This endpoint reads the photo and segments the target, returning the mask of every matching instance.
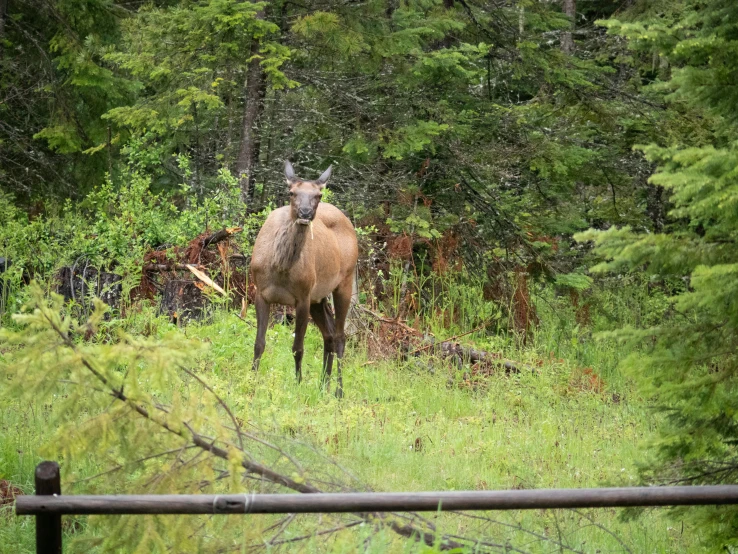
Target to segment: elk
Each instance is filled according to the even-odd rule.
[[[341,369],[345,343],[345,322],[350,306],[355,269],[358,257],[358,248],[355,230],[349,219],[335,206],[321,201],[322,191],[331,175],[332,165],[315,182],[297,178],[290,162],[285,161],[285,179],[290,188],[290,204],[271,212],[258,234],[252,253],[251,269],[256,288],[255,304],[257,323],[257,332],[254,350],[253,370],[257,371],[265,346],[265,337],[269,319],[270,305],[275,304],[294,306],[296,310],[295,336],[292,348],[297,381],[301,381],[304,338],[310,315],[322,334],[324,347],[321,385],[329,390],[334,354],[337,358],[337,380],[336,395],[339,399],[343,394]],[[329,307],[328,298],[332,294],[335,319]]]

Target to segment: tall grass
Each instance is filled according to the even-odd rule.
[[[224,397],[236,415],[280,436],[291,436],[329,453],[339,465],[354,473],[368,488],[387,491],[578,487],[636,484],[637,463],[644,458],[642,443],[651,436],[658,422],[632,385],[617,372],[618,351],[615,345],[594,341],[591,330],[608,326],[604,312],[596,310],[589,326],[578,325],[570,302],[548,290],[538,290],[536,302],[542,322],[525,347],[514,335],[480,333],[466,338],[480,348],[497,351],[536,370],[510,374],[502,371],[469,384],[457,368],[434,358],[416,358],[409,361],[370,359],[360,339],[351,340],[344,371],[345,398],[341,402],[319,390],[322,341],[316,329],[308,327],[302,385],[295,383],[291,351],[292,327],[276,325],[267,332],[267,346],[258,375],[250,371],[254,334],[253,313],[247,316],[248,325],[228,313],[217,312],[212,321],[179,330],[210,345],[194,364],[200,376]],[[624,552],[621,541],[634,552],[695,552],[701,548],[700,531],[668,518],[664,510],[645,511],[637,520],[623,520],[618,509],[585,511],[520,511],[493,515],[488,532],[502,544],[511,544],[527,552],[559,552],[564,545],[583,552]],[[48,451],[43,446],[54,431],[46,426],[46,414],[55,406],[23,405],[0,394],[0,476],[32,494],[32,470]],[[458,287],[450,278],[434,288],[440,296],[430,299],[445,309],[459,310],[450,327],[433,312],[422,323],[442,338],[466,329],[479,319],[479,294],[468,284]],[[394,552],[423,550],[385,534],[358,527],[332,536],[295,544],[292,549],[309,552],[345,551]],[[0,553],[33,552],[33,520],[13,516],[9,507],[0,509]],[[110,329],[120,325],[130,332],[155,335],[171,330],[170,324],[146,308],[109,323]],[[237,550],[239,530],[268,525],[267,516],[224,517],[224,532],[232,533]],[[64,473],[85,479],[106,468],[98,460],[76,459]],[[431,516],[444,532],[464,532],[468,522],[450,515]],[[612,312],[633,313],[633,303],[649,301],[642,291],[634,290],[626,302],[606,304]],[[88,537],[87,518],[77,518],[78,524],[66,526],[68,544]],[[74,493],[75,485],[66,481],[63,490]],[[299,533],[299,528],[285,532],[285,539]],[[120,490],[125,490],[125,475],[121,475]],[[497,308],[486,305],[486,317]]]

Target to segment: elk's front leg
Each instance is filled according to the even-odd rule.
[[[296,306],[295,331],[295,337],[293,345],[293,354],[295,361],[295,367],[297,382],[300,383],[302,377],[301,372],[301,368],[304,346],[304,339],[308,323],[309,313],[310,309],[309,298],[308,300]]]

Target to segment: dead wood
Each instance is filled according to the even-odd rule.
[[[210,244],[215,244],[229,238],[233,235],[242,231],[243,227],[234,227],[232,228],[227,228],[220,230],[213,234],[203,239],[203,248],[207,248]]]
[[[228,297],[228,295],[224,289],[219,285],[212,280],[205,272],[199,269],[192,265],[186,265],[186,268],[194,275],[203,283],[217,291],[225,297]]]
[[[22,490],[18,487],[12,484],[8,481],[0,478],[0,507],[4,505],[12,504],[16,497],[24,494]]]
[[[208,303],[207,299],[195,281],[189,280],[169,280],[165,285],[160,306],[160,313],[168,315],[171,321],[175,323],[185,323],[191,320],[200,320],[205,314],[206,307]]]
[[[447,339],[445,342],[453,341],[457,339],[474,333],[481,330],[486,327],[487,323],[485,323],[472,330],[456,335]],[[434,342],[430,342],[426,345],[418,348],[412,352],[407,355],[410,356],[418,354],[419,352],[427,350],[433,347]]]
[[[191,264],[172,263],[168,264],[164,263],[164,264],[158,263],[160,264],[147,264],[143,266],[143,271],[148,272],[161,272],[181,270],[188,270],[190,265]]]
[[[378,321],[396,326],[411,334],[419,336],[423,336],[422,332],[405,324],[398,318],[393,319],[384,317],[361,305],[358,304],[354,307],[359,311],[368,314]]]
[[[503,359],[501,353],[483,351],[470,347],[465,347],[458,343],[450,341],[446,341],[429,345],[432,354],[437,355],[443,358],[449,358],[456,361],[460,368],[466,363],[471,365],[490,366],[496,366],[504,368],[506,372],[515,373],[519,373],[524,370],[535,372],[534,368],[528,365]]]
[[[504,359],[501,353],[484,351],[468,346],[463,346],[455,340],[486,328],[486,323],[474,329],[439,342],[432,337],[408,325],[399,319],[390,319],[357,304],[356,309],[370,316],[382,324],[396,327],[402,332],[389,335],[388,341],[393,343],[395,351],[406,351],[402,358],[417,357],[424,352],[445,359],[450,359],[456,362],[460,370],[465,363],[482,368],[502,367],[507,373],[518,373],[525,371],[536,372],[533,367],[522,363]],[[407,352],[417,341],[421,340],[421,346],[416,346],[412,351]]]
[[[122,293],[122,277],[117,274],[101,270],[85,262],[63,267],[56,273],[56,292],[62,295],[66,301],[70,300],[89,308],[91,296],[96,296],[111,307],[119,307]]]
[[[248,261],[229,240],[234,235],[242,231],[242,227],[231,227],[212,232],[205,232],[192,239],[186,247],[170,247],[149,251],[143,258],[141,281],[131,295],[135,298],[147,298],[153,300],[159,293],[161,297],[159,313],[166,313],[173,321],[186,322],[202,318],[205,314],[205,308],[211,304],[207,296],[202,294],[203,283],[223,294],[232,306],[241,306],[248,293]],[[199,281],[192,281],[190,274],[194,274]],[[207,249],[215,244],[216,248]]]

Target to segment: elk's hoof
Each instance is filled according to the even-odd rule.
[[[342,387],[338,387],[336,390],[336,391],[335,395],[337,399],[342,399],[343,397],[343,391]]]

